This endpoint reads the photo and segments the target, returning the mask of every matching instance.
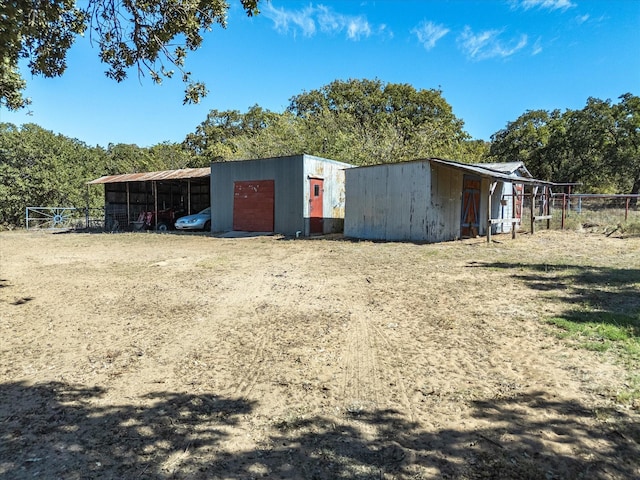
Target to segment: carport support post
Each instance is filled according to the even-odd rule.
[[[152,189],[154,197],[154,230],[158,231],[157,230],[158,222],[158,206],[157,189],[157,185],[156,181],[152,181]]]
[[[191,179],[188,179],[187,182],[187,214],[191,216]]]
[[[130,207],[130,193],[129,182],[127,182],[126,185],[126,189],[127,209],[127,228],[131,228]]]

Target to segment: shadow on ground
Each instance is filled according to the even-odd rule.
[[[9,479],[44,478],[182,479],[251,478],[314,479],[509,478],[546,480],[579,478],[602,479],[638,478],[640,474],[640,427],[635,419],[619,412],[598,412],[608,417],[607,423],[595,421],[595,413],[578,403],[551,399],[544,393],[536,392],[505,398],[471,402],[473,428],[458,430],[445,427],[426,432],[395,410],[349,411],[331,418],[297,416],[269,423],[264,441],[251,450],[233,450],[234,436],[245,435],[256,405],[241,399],[220,398],[214,395],[191,395],[168,392],[138,399],[140,405],[110,405],[107,392],[101,389],[57,382],[37,385],[14,383],[0,385],[0,477]]]
[[[563,314],[564,318],[576,322],[585,322],[608,323],[627,327],[631,336],[640,337],[640,274],[640,269],[634,268],[625,269],[571,265],[558,265],[539,263],[499,263],[471,262],[468,266],[491,269],[504,269],[512,272],[511,277],[522,282],[530,288],[548,293],[548,298],[556,301],[560,300],[572,306]]]

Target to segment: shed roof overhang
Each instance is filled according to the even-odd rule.
[[[468,164],[435,158],[426,159],[432,163],[442,165],[446,167],[459,170],[486,178],[499,181],[504,181],[532,185],[545,185],[549,186],[558,185],[558,184],[551,182],[528,177],[524,177],[499,171],[495,169],[481,166],[481,164]]]
[[[186,180],[196,178],[210,177],[210,167],[203,168],[187,168],[183,169],[149,172],[114,175],[103,176],[97,179],[87,182],[89,185],[96,184],[121,183],[137,182],[156,181],[179,180]]]

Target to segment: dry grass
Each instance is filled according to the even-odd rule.
[[[482,239],[433,245],[343,241],[340,237],[306,240],[280,238],[219,239],[201,235],[0,233],[0,475],[9,478],[530,478],[632,478],[640,475],[640,445],[637,352],[640,303],[640,239],[574,232],[543,232],[513,240],[499,236],[490,246]]]

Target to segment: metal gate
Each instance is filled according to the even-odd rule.
[[[104,210],[100,208],[53,207],[26,207],[25,218],[25,225],[27,230],[32,229],[53,229],[60,230],[79,229],[100,228],[104,228]]]

